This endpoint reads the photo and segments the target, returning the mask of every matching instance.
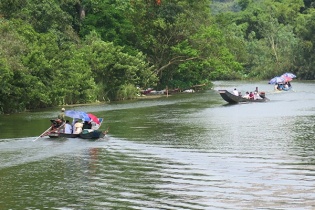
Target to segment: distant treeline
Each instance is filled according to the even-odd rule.
[[[211,80],[257,79],[269,79],[285,72],[295,73],[299,79],[311,80],[315,78],[315,35],[315,2],[307,0],[230,0],[220,1],[200,0],[196,1],[186,0],[13,0],[0,2],[0,113],[8,113],[67,104],[86,103],[98,101],[131,99],[137,95],[137,87],[145,88],[153,87],[157,89],[170,88],[187,88],[200,84],[211,84]]]

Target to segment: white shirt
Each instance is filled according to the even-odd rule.
[[[239,96],[239,92],[237,90],[233,90],[233,94],[237,96]]]
[[[249,99],[249,94],[245,94],[247,95],[243,96],[243,98]]]
[[[261,99],[258,93],[256,91],[254,94],[254,100]]]
[[[68,123],[65,124],[65,129],[64,133],[67,134],[72,134],[72,126]]]

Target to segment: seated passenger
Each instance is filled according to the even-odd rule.
[[[254,95],[253,92],[250,92],[249,97],[249,99],[254,99]]]
[[[254,94],[254,100],[261,99],[261,98],[258,92],[255,91]]]
[[[83,124],[82,122],[76,121],[73,127],[73,134],[80,134],[82,132]]]
[[[239,96],[239,93],[236,88],[234,88],[233,93],[234,95]]]
[[[66,120],[66,122],[64,132],[66,134],[72,134],[73,129],[71,124],[70,124],[69,120]]]
[[[278,86],[278,90],[283,90],[283,84],[280,84],[279,82]]]
[[[247,99],[251,98],[249,96],[249,92],[247,91],[245,95],[244,94],[243,98]]]
[[[90,121],[85,121],[83,125],[83,129],[91,129],[92,127],[92,125]]]

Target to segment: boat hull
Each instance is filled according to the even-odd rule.
[[[47,135],[51,138],[77,138],[81,136],[78,134],[69,134],[54,132],[51,133]]]
[[[103,138],[105,136],[105,132],[104,132],[97,130],[90,131],[86,130],[83,130],[83,132],[79,134],[69,134],[54,132],[49,133],[48,136],[51,138],[73,138],[90,139],[96,139]]]
[[[277,91],[289,91],[293,88],[292,87],[286,88],[282,87],[284,88],[278,88],[274,89]]]
[[[80,138],[85,139],[96,139],[103,138],[105,135],[105,133],[98,130],[95,130],[91,132],[85,132],[83,129],[83,131],[79,136]]]
[[[233,94],[226,90],[219,90],[219,92],[222,98],[226,101],[231,104],[243,103],[256,102],[265,102],[270,100],[264,96],[266,95],[263,94],[260,94],[261,99],[250,99],[244,98],[240,96],[237,96]]]

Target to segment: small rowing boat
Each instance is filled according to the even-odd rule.
[[[55,126],[56,124],[55,120],[51,120],[52,124],[52,129],[45,134],[45,135],[50,137],[51,138],[73,138],[92,139],[97,139],[102,138],[107,134],[108,130],[104,131],[100,131],[99,128],[100,127],[102,122],[103,122],[103,118],[98,118],[99,122],[100,122],[95,129],[93,126],[91,129],[83,129],[81,133],[77,134],[72,133],[70,134],[64,133],[65,128],[61,125],[62,126]]]
[[[54,119],[50,120],[51,126],[43,133],[33,141],[35,141],[40,138],[46,136],[53,138],[72,138],[91,139],[95,140],[96,139],[102,138],[108,133],[108,129],[104,131],[99,130],[103,122],[103,118],[99,118],[94,115],[90,113],[86,113],[81,111],[70,110],[65,112],[65,116],[73,118],[72,124],[70,124],[69,120]]]

